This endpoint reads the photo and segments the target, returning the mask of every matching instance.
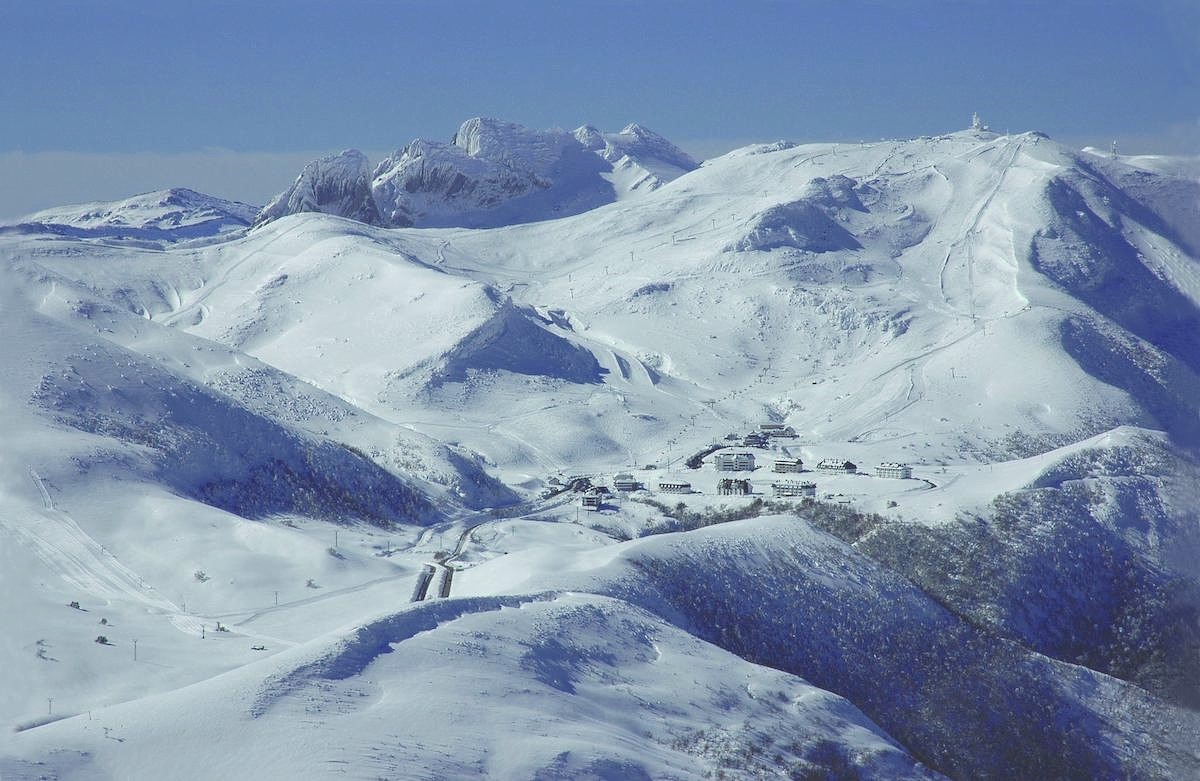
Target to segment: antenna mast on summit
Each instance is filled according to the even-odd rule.
[[[1118,155],[1118,147],[1117,140],[1114,139],[1111,143],[1110,149],[1111,157],[1115,159]]]

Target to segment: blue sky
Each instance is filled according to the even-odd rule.
[[[176,2],[8,0],[0,33],[0,178],[19,185],[0,195],[0,217],[71,200],[114,197],[161,186],[186,185],[236,198],[259,201],[286,185],[306,156],[354,146],[376,156],[418,137],[447,139],[464,118],[490,114],[537,127],[573,127],[588,122],[609,130],[637,120],[703,157],[755,140],[853,140],[921,135],[962,128],[976,109],[996,130],[1041,130],[1073,144],[1120,142],[1123,151],[1200,152],[1200,0],[1006,2],[901,0],[806,2],[472,2],[381,2],[368,0],[261,2]]]

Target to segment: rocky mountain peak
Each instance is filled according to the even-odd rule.
[[[371,174],[369,162],[363,153],[355,149],[348,149],[338,154],[325,157],[308,163],[290,188],[272,200],[259,214],[254,225],[260,225],[290,214],[305,212],[319,212],[345,217],[374,225],[384,225],[371,192]]]
[[[492,226],[538,221],[583,212],[637,192],[651,190],[697,167],[697,162],[661,136],[635,123],[618,133],[604,133],[589,124],[571,133],[560,129],[538,130],[496,118],[476,117],[463,122],[448,143],[417,139],[383,160],[371,172],[364,156],[355,149],[310,163],[289,190],[274,199],[257,218],[257,225],[300,211],[319,211],[384,226]]]

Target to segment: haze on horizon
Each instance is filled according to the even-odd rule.
[[[1106,146],[1113,140],[1129,153],[1197,154],[1200,148],[1200,7],[1183,0],[990,4],[981,2],[754,3],[735,7],[715,2],[563,4],[539,0],[515,6],[492,3],[273,2],[165,6],[132,0],[93,5],[56,1],[12,8],[0,38],[0,60],[11,77],[0,83],[0,99],[9,108],[0,136],[0,220],[71,202],[113,199],[172,185],[259,204],[286,186],[307,159],[349,147],[361,148],[374,160],[415,138],[448,139],[462,121],[476,115],[496,116],[537,128],[591,124],[613,131],[634,120],[661,133],[701,159],[756,140],[855,140],[917,136],[963,128],[975,110],[998,131],[1040,130],[1069,144]]]

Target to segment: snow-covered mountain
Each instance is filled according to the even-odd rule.
[[[258,213],[254,224],[262,224],[290,214],[312,212],[331,214],[375,225],[387,224],[380,216],[372,194],[369,161],[360,151],[352,149],[308,163],[290,188],[277,196]]]
[[[1200,201],[1191,161],[1133,160],[1069,149],[1038,133],[1003,136],[980,130],[872,144],[761,144],[698,165],[648,130],[532,131],[495,120],[469,120],[448,145],[416,141],[373,169],[354,151],[315,163],[259,216],[254,230],[192,244],[113,241],[43,230],[3,231],[0,321],[12,341],[2,357],[0,480],[0,622],[0,661],[13,677],[0,691],[0,721],[20,729],[0,742],[0,777],[160,777],[184,763],[197,777],[226,776],[261,760],[292,776],[610,778],[1186,778],[1199,776],[1200,627],[1200,233],[1189,205]],[[640,490],[595,496],[586,511],[576,490],[626,472]],[[751,453],[756,470],[717,472],[711,452]],[[763,423],[797,434],[741,445]],[[821,460],[859,464],[859,474],[812,469]],[[814,498],[775,497],[811,481]]]
[[[354,149],[309,164],[291,188],[276,198],[257,216],[256,224],[264,224],[286,215],[307,212],[330,213],[378,226],[496,226],[577,214],[636,192],[650,191],[697,167],[696,161],[660,136],[633,123],[620,132],[605,134],[588,125],[572,133],[559,130],[539,131],[491,118],[474,118],[463,123],[449,144],[418,139],[379,162],[368,182],[366,158]]]
[[[176,242],[184,240],[229,237],[245,230],[252,222],[259,211],[258,207],[202,194],[186,188],[173,188],[134,196],[120,201],[88,203],[48,209],[26,216],[11,226],[0,226],[0,233],[23,233],[44,232],[78,238],[96,238]]]

